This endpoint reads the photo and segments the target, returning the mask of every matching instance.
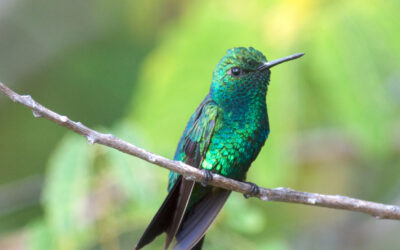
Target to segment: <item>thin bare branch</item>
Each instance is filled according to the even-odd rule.
[[[92,144],[96,143],[111,147],[120,151],[142,159],[146,161],[173,171],[183,175],[187,179],[193,180],[199,182],[204,180],[203,172],[197,169],[178,161],[174,161],[147,151],[110,134],[104,134],[86,127],[81,123],[70,120],[67,116],[63,116],[43,106],[34,100],[28,95],[19,95],[9,88],[0,82],[0,91],[14,101],[22,104],[32,110],[34,117],[38,118],[42,117],[58,124],[77,133],[86,137],[88,143]],[[295,203],[331,208],[348,210],[360,212],[371,215],[378,219],[387,219],[400,220],[400,206],[382,204],[368,201],[361,200],[339,195],[328,195],[313,193],[301,192],[286,188],[277,188],[273,189],[265,188],[260,188],[260,193],[256,196],[263,201],[275,201]],[[215,186],[231,190],[245,194],[250,194],[252,189],[251,185],[247,183],[234,180],[217,174],[213,174],[213,178],[209,185]]]

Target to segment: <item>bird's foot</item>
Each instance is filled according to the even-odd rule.
[[[213,177],[211,171],[206,169],[202,169],[201,171],[203,172],[203,181],[201,183],[202,186],[205,187],[206,187],[209,182],[212,181]]]
[[[243,196],[247,199],[251,197],[255,197],[256,196],[260,193],[260,190],[258,186],[254,183],[250,182],[245,182],[251,185],[251,189],[249,193],[247,194],[243,194]]]

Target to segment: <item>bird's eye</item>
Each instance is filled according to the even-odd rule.
[[[241,68],[237,67],[234,67],[230,69],[230,73],[234,76],[238,76],[240,75],[242,71]]]

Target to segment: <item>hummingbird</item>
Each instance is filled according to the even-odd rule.
[[[267,111],[266,98],[272,67],[281,63],[301,57],[305,53],[299,53],[279,59],[268,61],[261,52],[253,48],[237,47],[228,50],[225,56],[221,59],[213,73],[210,90],[189,120],[176,149],[174,160],[183,162],[194,167],[202,170],[205,177],[201,184],[186,179],[181,175],[171,171],[169,175],[168,194],[163,203],[138,242],[135,249],[140,249],[151,242],[159,235],[165,232],[166,236],[164,249],[168,249],[175,238],[172,250],[195,249],[201,249],[203,244],[206,232],[217,216],[232,191],[207,185],[212,179],[212,172],[240,181],[245,181],[247,172],[251,164],[256,158],[268,137],[270,130]],[[260,191],[256,184],[248,182],[252,186],[251,191],[245,198],[257,195]]]

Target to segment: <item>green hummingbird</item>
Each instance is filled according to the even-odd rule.
[[[271,74],[270,68],[281,63],[301,57],[305,53],[300,53],[272,61],[267,61],[266,57],[259,51],[253,48],[238,47],[228,50],[226,55],[222,58],[214,71],[210,90],[191,117],[178,144],[174,160],[181,161],[203,171],[206,177],[202,184],[186,179],[174,172],[169,173],[168,194],[162,205],[141,237],[135,249],[139,249],[151,242],[164,231],[166,235],[164,249],[168,249],[174,238],[176,242],[172,249],[201,249],[206,231],[215,219],[232,191],[206,185],[212,178],[211,172],[219,174],[240,181],[244,181],[248,170],[252,162],[256,159],[270,132],[266,102],[266,96]],[[259,188],[251,182],[252,190],[249,196],[257,195]]]

